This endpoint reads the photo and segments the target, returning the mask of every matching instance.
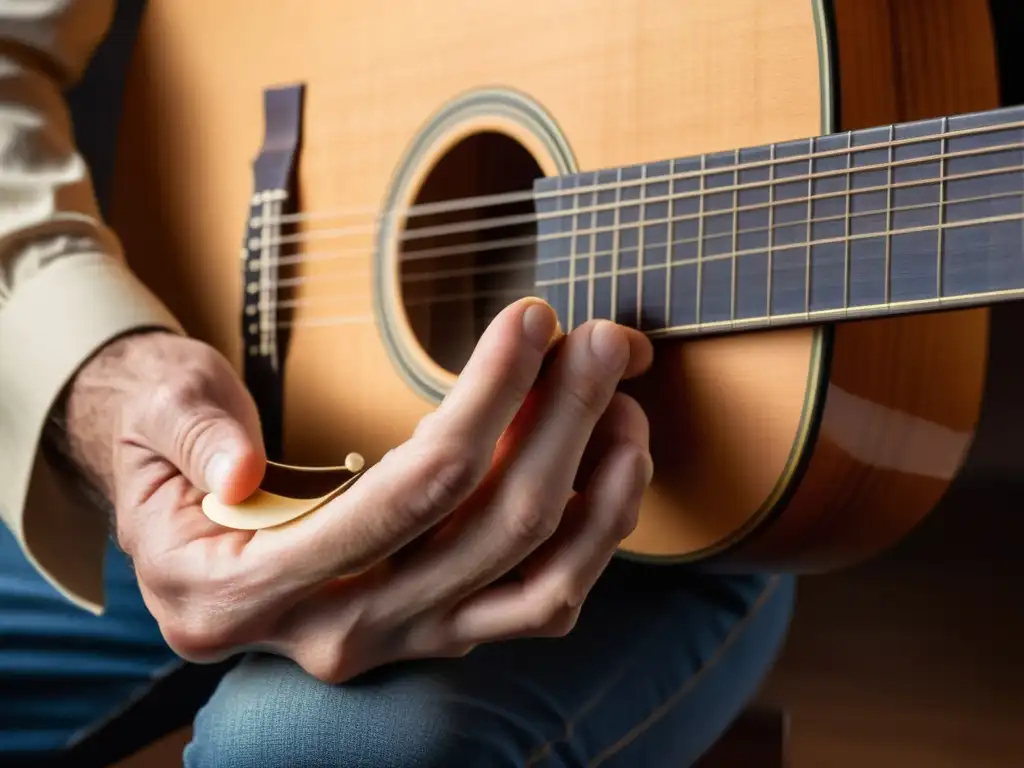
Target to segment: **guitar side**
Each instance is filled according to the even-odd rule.
[[[990,308],[837,324],[832,331],[814,442],[798,480],[768,523],[726,554],[730,564],[751,564],[805,571],[834,569],[877,554],[902,539],[935,508],[958,475],[974,444],[989,370]],[[824,53],[834,74],[835,131],[993,108],[999,106],[999,85],[989,7],[985,0],[944,0],[934,3],[904,3],[887,0],[833,0],[821,15]],[[958,77],[935,76],[957,70]]]

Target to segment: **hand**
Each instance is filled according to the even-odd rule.
[[[165,334],[129,337],[112,345],[82,370],[68,400],[68,423],[82,462],[105,487],[115,502],[118,540],[134,561],[142,594],[171,646],[185,658],[208,662],[243,649],[258,648],[289,656],[311,674],[325,681],[342,681],[380,664],[407,658],[460,655],[482,643],[523,636],[563,635],[573,627],[583,601],[621,541],[635,526],[639,502],[651,474],[647,422],[637,403],[614,390],[621,379],[639,373],[651,363],[651,348],[644,336],[606,322],[585,325],[560,341],[548,364],[543,364],[556,324],[549,306],[526,299],[506,309],[489,327],[451,393],[406,442],[392,451],[340,497],[316,512],[281,527],[257,531],[227,530],[207,520],[199,505],[205,491],[215,491],[228,503],[241,500],[258,487],[264,463],[255,408],[221,355],[196,341]],[[106,425],[90,438],[90,423]]]

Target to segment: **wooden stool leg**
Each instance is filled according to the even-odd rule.
[[[698,762],[696,768],[785,768],[787,763],[786,752],[789,726],[787,713],[780,708],[757,705],[744,710],[719,740]]]

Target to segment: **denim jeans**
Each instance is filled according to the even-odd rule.
[[[524,640],[484,646],[461,659],[406,662],[381,668],[342,685],[320,684],[287,659],[264,655],[248,655],[226,673],[195,718],[193,739],[183,755],[186,768],[259,768],[337,766],[347,768],[457,768],[585,766],[629,767],[691,764],[714,741],[755,692],[785,638],[794,596],[793,578],[775,575],[721,576],[615,560],[595,587],[574,630],[565,638]],[[32,571],[5,529],[0,529],[0,765],[16,765],[28,755],[58,754],[128,709],[146,689],[184,666],[164,644],[157,626],[145,609],[127,559],[111,546],[107,566],[108,614],[97,618],[73,608]]]

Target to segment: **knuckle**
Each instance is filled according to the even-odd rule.
[[[584,412],[596,417],[603,413],[607,406],[615,384],[593,365],[577,366],[577,370],[572,371],[565,384],[566,393]]]
[[[561,519],[562,508],[540,493],[522,492],[516,501],[509,504],[506,516],[509,532],[514,540],[530,544],[534,544],[545,541],[553,535],[557,529]]]
[[[587,590],[569,575],[565,575],[546,588],[534,601],[534,609],[528,614],[527,625],[521,628],[525,636],[545,637],[564,637],[576,626]]]
[[[367,653],[365,642],[367,635],[357,628],[357,623],[350,619],[342,621],[342,627],[322,625],[311,632],[303,632],[304,637],[294,648],[293,659],[308,673],[322,682],[330,684],[340,684],[352,679],[376,664]],[[361,645],[357,640],[361,635],[364,641]]]
[[[430,655],[442,658],[448,658],[452,659],[463,658],[469,655],[472,651],[476,649],[477,645],[469,643],[460,643],[458,644],[451,644],[442,646],[436,653],[431,653]]]
[[[352,654],[348,653],[344,643],[328,643],[305,654],[300,664],[307,673],[324,683],[331,684],[340,684],[346,682],[357,675],[361,669],[354,663]]]
[[[469,655],[476,649],[477,643],[468,641],[462,638],[456,639],[444,637],[444,633],[435,633],[428,641],[409,645],[403,655],[412,658],[426,658],[430,657],[443,658],[462,658]]]
[[[554,616],[545,628],[544,635],[550,637],[565,637],[570,634],[577,624],[580,612],[579,609],[567,609]]]
[[[160,379],[152,389],[149,401],[154,410],[181,408],[189,408],[198,403],[221,399],[225,396],[223,383],[233,380],[230,367],[220,354],[206,345],[194,345],[189,348],[187,357],[180,358],[174,361],[171,374]]]
[[[284,613],[271,633],[280,652],[291,659],[310,675],[322,682],[330,684],[344,683],[383,660],[380,654],[382,634],[369,625],[365,602],[357,596],[341,606],[332,600],[325,602],[299,603]],[[376,657],[372,658],[367,653],[372,650]]]
[[[463,441],[449,441],[430,447],[428,459],[424,464],[421,486],[423,490],[423,513],[428,514],[439,509],[449,509],[456,506],[476,487],[486,468],[482,452],[474,451],[470,445]]]
[[[242,627],[246,624],[245,595],[239,590],[237,579],[230,574],[218,574],[210,567],[205,568],[206,575],[200,585],[185,576],[179,568],[169,567],[166,558],[154,560],[146,555],[135,561],[139,584],[168,644],[178,655],[189,661],[200,663],[214,662],[229,656],[238,646],[253,639],[242,634]]]
[[[179,367],[175,373],[174,377],[162,379],[154,388],[150,402],[154,410],[159,412],[165,409],[178,409],[192,404],[201,399],[208,388],[208,380],[202,369],[197,365],[192,365]]]
[[[157,431],[170,436],[169,444],[176,450],[185,450],[202,436],[203,431],[213,423],[209,417],[216,408],[210,404],[215,401],[211,380],[197,366],[181,367],[173,377],[162,380],[153,389],[152,393],[141,405],[141,425],[146,433]]]
[[[563,637],[569,634],[576,625],[580,614],[580,604],[568,598],[566,593],[562,593],[559,597],[553,599],[548,603],[543,615],[543,620],[538,630],[538,635],[550,637]]]
[[[175,612],[175,615],[161,623],[161,629],[166,640],[171,649],[185,660],[197,663],[207,663],[218,660],[229,655],[236,644],[231,627],[216,616],[214,612],[199,607],[191,607],[187,610]]]

